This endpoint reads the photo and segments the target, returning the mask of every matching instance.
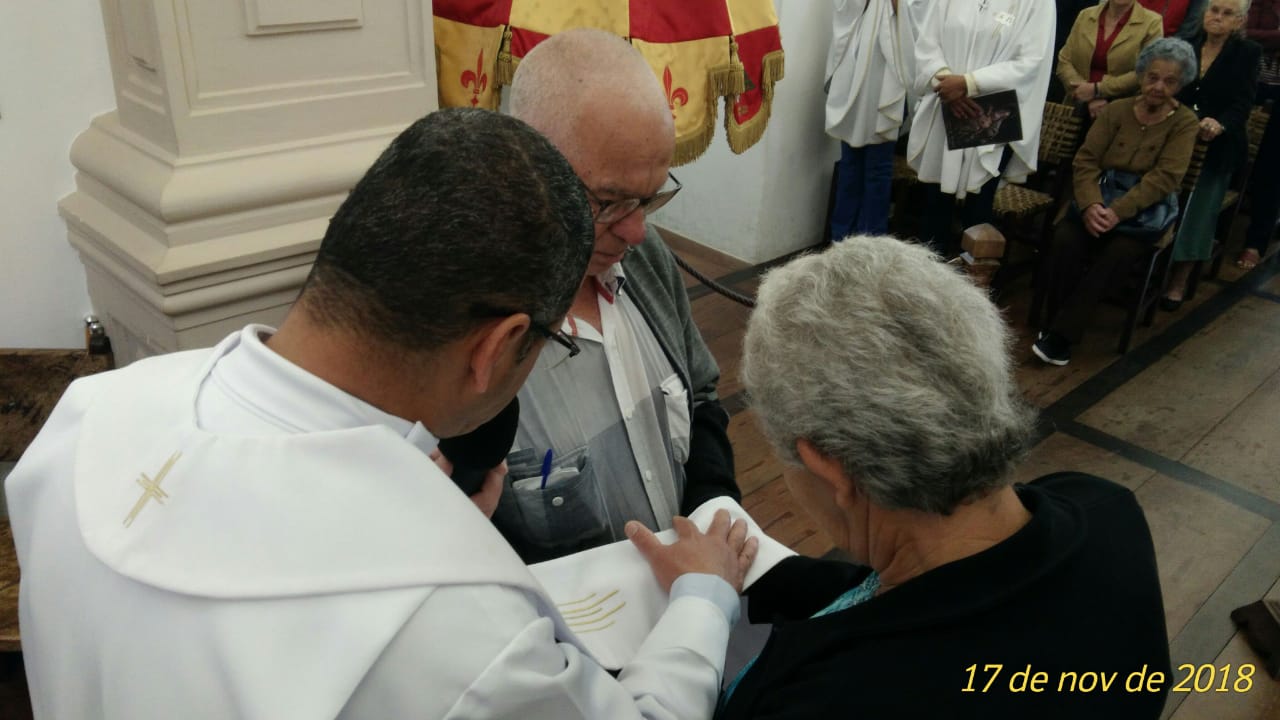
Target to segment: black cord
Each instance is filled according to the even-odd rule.
[[[755,308],[756,304],[754,299],[731,289],[720,284],[695,269],[676,253],[672,251],[673,256],[680,267],[686,272],[713,291],[733,301],[750,308]]]

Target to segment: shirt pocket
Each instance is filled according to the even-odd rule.
[[[676,463],[682,465],[688,461],[691,441],[691,422],[689,392],[678,374],[672,374],[661,383],[661,391],[672,452]]]
[[[504,482],[503,494],[493,517],[494,524],[526,563],[535,563],[612,542],[608,512],[587,447],[583,447],[554,457],[545,488],[541,482],[543,454],[531,449],[520,450],[508,456],[508,475]]]

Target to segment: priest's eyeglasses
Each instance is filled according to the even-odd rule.
[[[638,210],[646,214],[656,211],[672,199],[682,189],[682,185],[669,171],[667,184],[658,192],[646,198],[632,198],[610,201],[602,200],[589,189],[584,187],[593,206],[593,219],[596,224],[611,225],[622,220]]]
[[[547,355],[553,367],[561,364],[571,358],[580,354],[581,350],[571,336],[561,330],[554,330],[543,324],[533,321],[531,316],[529,330],[548,340],[553,344],[544,345],[542,353]],[[481,305],[473,308],[472,314],[479,317],[498,318],[508,317],[519,312]]]
[[[553,330],[546,326],[531,321],[529,329],[561,347],[554,348],[544,347],[543,353],[550,351],[555,356],[551,358],[553,368],[580,354],[581,349],[572,338],[562,330]]]

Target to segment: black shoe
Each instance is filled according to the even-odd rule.
[[[1038,358],[1046,363],[1058,366],[1066,366],[1070,361],[1070,352],[1069,341],[1053,332],[1043,332],[1032,347],[1032,351]]]
[[[1160,309],[1167,312],[1175,312],[1180,309],[1185,299],[1174,299],[1167,297],[1161,297],[1159,304]]]

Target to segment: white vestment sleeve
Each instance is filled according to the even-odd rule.
[[[943,30],[943,25],[949,0],[938,0],[926,13],[924,21],[915,45],[914,76],[911,89],[918,97],[933,93],[935,74],[949,66],[940,43]]]
[[[731,623],[717,603],[702,596],[677,594],[630,664],[615,678],[573,645],[556,641],[553,621],[537,612],[534,598],[520,590],[499,586],[439,587],[414,615],[371,670],[340,717],[510,718],[515,720],[630,719],[667,719],[710,718],[717,700]]]
[[[453,718],[509,718],[513,720],[597,718],[624,719],[636,718],[659,719],[710,718],[717,699],[730,625],[716,604],[698,597],[675,598],[638,653],[616,680],[576,647],[556,641],[550,619],[534,617],[466,691],[447,716]]]

